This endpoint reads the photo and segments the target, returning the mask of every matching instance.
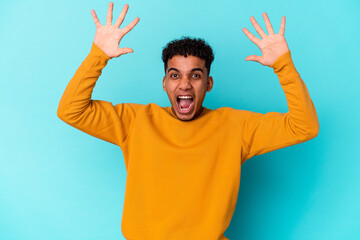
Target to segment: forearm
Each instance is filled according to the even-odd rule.
[[[298,72],[296,70],[291,59],[290,51],[278,58],[270,67],[274,68],[274,72],[278,75],[280,83],[285,93],[289,110],[287,113],[273,112],[269,112],[265,114],[252,112],[249,112],[245,122],[240,125],[242,138],[248,147],[248,153],[243,162],[251,157],[286,147],[304,142],[313,138],[318,134],[319,128],[319,124],[316,111],[306,87]]]
[[[311,99],[307,88],[296,69],[291,58],[291,54],[289,50],[288,52],[284,54],[271,65],[278,77],[285,94],[289,111],[285,115],[285,119],[290,131],[301,139],[306,140],[313,138],[318,134],[319,128],[319,123],[315,107]]]
[[[66,122],[70,122],[80,117],[86,110],[90,105],[92,92],[97,80],[101,74],[102,70],[106,65],[110,58],[103,52],[93,43],[89,54],[82,63],[67,86],[61,99],[58,107],[57,114],[59,118]]]

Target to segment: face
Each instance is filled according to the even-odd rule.
[[[211,91],[213,84],[213,80],[211,76],[208,77],[207,70],[205,66],[205,60],[191,55],[186,57],[180,55],[176,55],[168,60],[166,74],[163,79],[163,89],[166,91],[172,106],[172,112],[181,120],[187,121],[196,118],[201,112],[203,107],[202,106],[206,93],[207,92]]]

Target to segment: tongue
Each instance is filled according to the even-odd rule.
[[[189,107],[192,102],[192,100],[190,99],[180,99],[180,104],[179,104],[182,109],[184,109],[189,108]]]

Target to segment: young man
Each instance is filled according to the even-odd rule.
[[[203,40],[186,38],[170,42],[163,51],[165,70],[163,85],[171,103],[171,107],[161,107],[152,103],[145,105],[129,103],[114,104],[99,100],[91,100],[91,94],[98,78],[109,60],[120,55],[132,52],[131,48],[119,48],[119,41],[139,22],[138,17],[125,28],[119,29],[128,9],[128,4],[124,7],[115,24],[112,25],[113,2],[109,4],[106,25],[101,25],[94,11],[92,13],[96,27],[95,37],[90,53],[82,63],[69,83],[61,99],[58,109],[58,117],[68,124],[96,137],[117,145],[122,149],[127,173],[125,197],[122,220],[122,233],[126,239],[141,240],[203,239],[208,240],[228,239],[223,235],[230,222],[235,209],[240,181],[241,165],[248,159],[254,156],[310,140],[318,134],[319,126],[316,112],[306,87],[295,68],[284,36],[285,26],[285,18],[283,16],[279,33],[275,34],[266,13],[263,14],[269,35],[265,34],[252,16],[250,20],[262,39],[257,38],[244,28],[244,33],[262,50],[263,56],[248,56],[245,60],[257,61],[263,65],[273,68],[286,95],[289,111],[285,113],[271,112],[265,114],[225,107],[213,110],[204,108],[202,104],[206,94],[213,87],[213,78],[209,75],[213,54],[211,48]]]

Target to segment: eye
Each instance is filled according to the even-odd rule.
[[[174,73],[169,75],[171,76],[169,77],[173,78],[177,78],[178,76],[178,74]]]
[[[196,73],[192,75],[194,76],[192,77],[196,78],[200,78],[200,75]]]

